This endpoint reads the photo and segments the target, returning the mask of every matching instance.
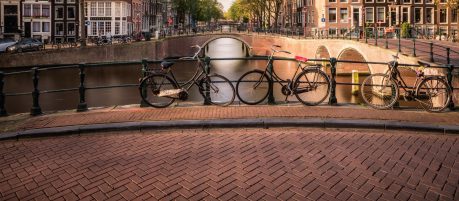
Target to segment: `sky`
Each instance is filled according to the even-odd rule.
[[[221,2],[224,7],[224,11],[227,11],[230,7],[234,1],[235,0],[219,0],[217,1]]]

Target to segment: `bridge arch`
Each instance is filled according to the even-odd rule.
[[[360,72],[361,73],[371,73],[371,68],[369,64],[363,63],[343,63],[339,62],[337,65],[337,73],[345,74],[349,74],[352,73],[352,70],[356,70]],[[367,62],[367,60],[363,54],[354,48],[350,47],[343,49],[339,54],[337,58],[339,60],[350,61],[363,62]]]
[[[228,35],[224,35],[220,36],[214,37],[208,40],[201,45],[201,47],[205,49],[207,52],[209,44],[214,41],[219,39],[226,38],[237,40],[243,43],[242,44],[243,51],[247,53],[246,56],[251,56],[251,52],[252,48],[250,44],[244,40],[239,37]]]
[[[322,45],[323,46],[319,46],[316,51],[315,55],[316,59],[330,59],[330,53],[327,47]]]

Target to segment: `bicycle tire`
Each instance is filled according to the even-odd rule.
[[[361,91],[362,98],[366,104],[373,108],[378,109],[387,109],[392,108],[397,101],[399,96],[399,91],[398,84],[386,74],[378,73],[379,74],[374,74],[367,77],[363,82],[360,89]],[[372,98],[376,97],[376,99]]]
[[[149,105],[156,108],[163,108],[167,107],[172,104],[175,100],[175,98],[169,97],[157,97],[158,93],[162,90],[166,90],[177,89],[179,88],[176,82],[168,76],[163,74],[152,74],[142,80],[139,86],[139,89],[142,100]]]
[[[241,76],[237,83],[236,88],[236,93],[239,100],[243,103],[249,105],[256,105],[260,103],[268,97],[269,91],[272,86],[270,86],[271,81],[267,75],[263,71],[259,70],[254,70],[248,72]],[[257,92],[254,91],[257,90]]]
[[[451,89],[449,85],[444,78],[438,77],[429,77],[421,81],[416,90],[416,99],[420,104],[422,108],[429,112],[441,112],[446,109],[449,105],[452,98]],[[427,97],[427,101],[423,101],[423,97]],[[436,101],[431,100],[435,97]],[[438,102],[437,106],[433,104]],[[445,90],[441,93],[440,90]],[[443,93],[443,96],[439,95]]]
[[[199,89],[201,94],[207,102],[209,102],[214,105],[221,106],[227,106],[233,103],[235,96],[235,90],[233,85],[230,80],[223,76],[218,74],[212,74],[200,80],[200,87]],[[210,95],[208,96],[205,95]]]
[[[294,83],[294,87],[293,91],[298,100],[305,105],[310,106],[315,106],[320,104],[329,96],[330,90],[330,80],[328,76],[321,70],[307,69],[299,74],[296,78]]]

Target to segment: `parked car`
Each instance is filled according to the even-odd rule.
[[[0,39],[0,53],[5,52],[6,52],[7,48],[17,43],[18,42],[11,38],[6,38],[4,39]]]
[[[11,53],[15,53],[29,51],[37,51],[43,49],[43,43],[40,41],[36,39],[30,38],[24,38],[20,40],[20,41],[13,45],[8,47],[7,50],[7,52]]]

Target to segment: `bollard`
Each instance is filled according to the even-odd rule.
[[[32,93],[33,103],[30,114],[33,116],[41,115],[42,113],[41,106],[40,108],[39,102],[39,98],[40,92],[38,88],[39,74],[38,68],[36,67],[32,69],[32,75],[33,85],[34,89]]]
[[[209,105],[213,104],[211,102],[210,91],[210,87],[207,83],[203,83],[205,84],[205,92],[206,90],[205,94],[204,105]],[[210,61],[211,63],[210,57],[206,57],[205,56],[204,61],[205,68],[204,68],[206,76],[209,80],[210,83],[211,81],[208,76],[210,72]]]
[[[388,37],[386,32],[385,37],[385,48],[388,49],[389,48],[388,43]]]
[[[6,110],[5,107],[5,95],[3,90],[4,86],[4,79],[5,75],[3,71],[0,71],[0,116],[6,116],[8,115]]]
[[[447,81],[450,87],[451,94],[454,95],[453,78],[454,65],[448,64]],[[450,106],[448,106],[450,110],[454,111],[455,109],[455,105],[452,97],[449,105]]]
[[[352,91],[351,89],[352,95],[357,96],[359,91],[359,71],[357,70],[352,70]]]
[[[335,58],[330,58],[331,72],[331,88],[329,101],[329,105],[337,105],[336,90],[336,71],[337,59]]]
[[[269,80],[268,99],[268,103],[269,105],[273,105],[275,104],[275,100],[273,90],[273,61],[270,61],[268,65]]]
[[[147,71],[148,73],[148,63],[146,59],[143,59],[142,62],[142,79],[143,79],[148,75]],[[148,96],[147,91],[147,90],[145,87],[141,89],[141,93],[146,97]],[[148,105],[142,98],[140,105],[140,107],[148,107]]]
[[[413,55],[411,56],[416,57],[417,56],[416,53],[416,41],[414,37],[413,39]]]
[[[434,62],[434,56],[433,51],[434,47],[433,46],[433,42],[428,43],[430,44],[430,62]]]
[[[450,47],[446,48],[447,54],[446,58],[447,60],[447,64],[451,64],[450,55],[450,48],[448,48]]]
[[[79,103],[77,107],[77,112],[83,112],[88,110],[86,101],[85,100],[85,93],[86,89],[84,84],[85,82],[85,74],[84,70],[85,64],[79,64],[80,74],[80,79],[79,94],[80,98]]]

